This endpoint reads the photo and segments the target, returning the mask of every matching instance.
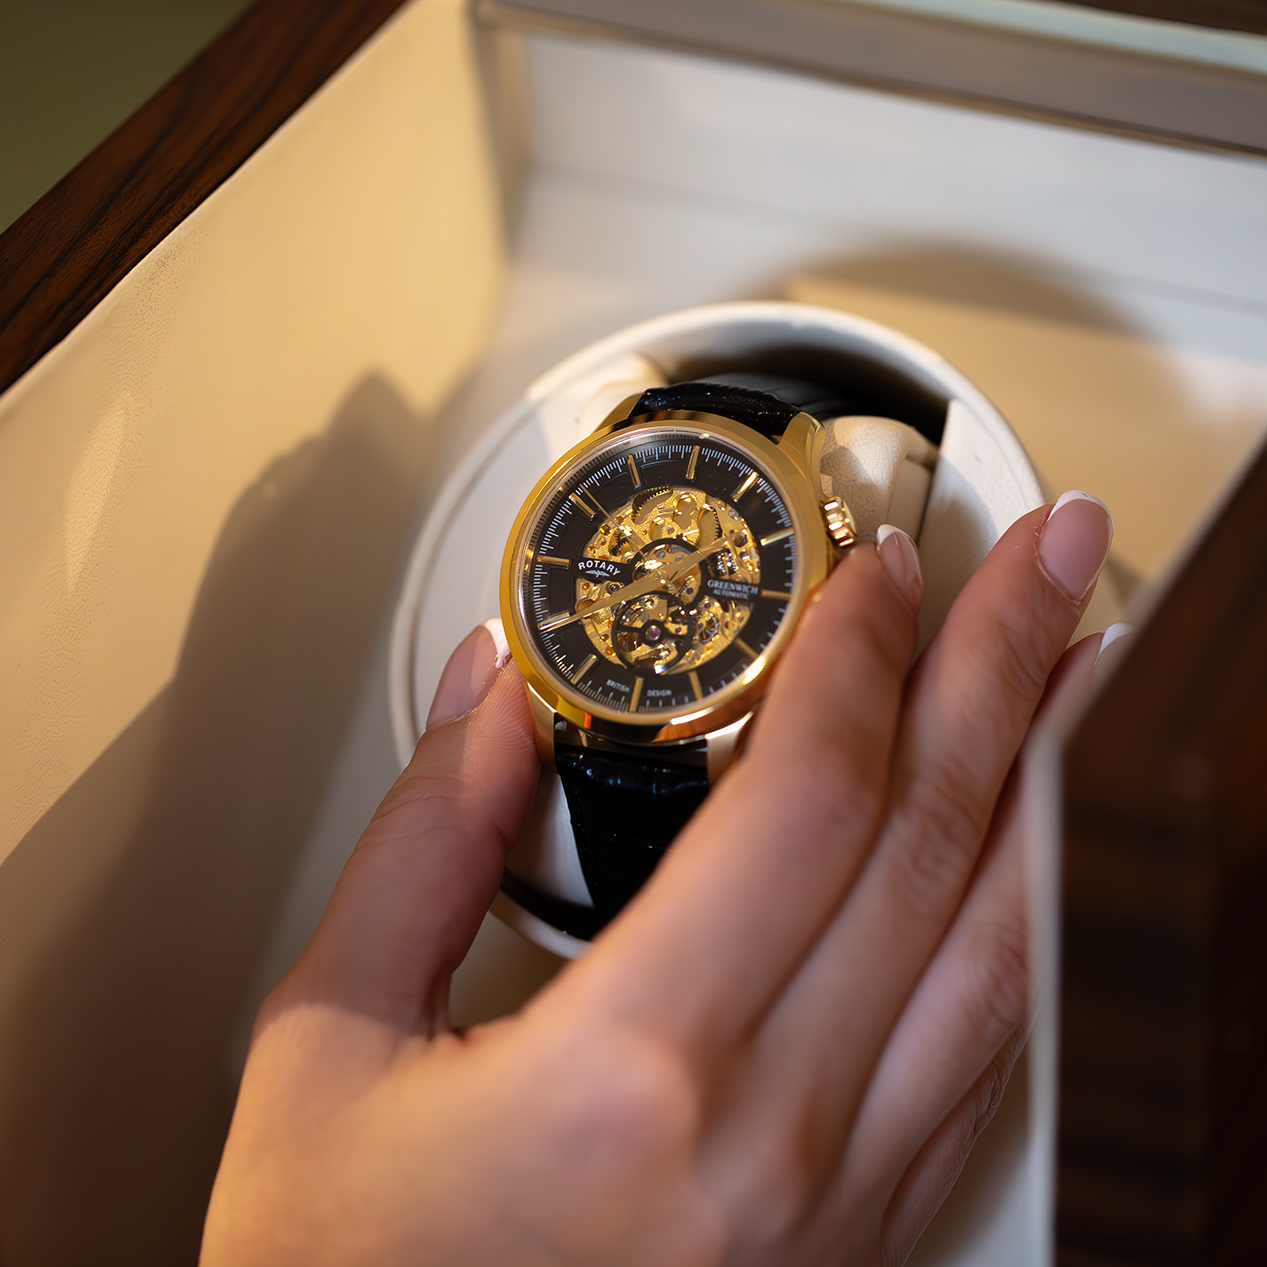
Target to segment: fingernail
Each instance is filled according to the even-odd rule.
[[[509,658],[509,650],[500,620],[491,620],[475,628],[459,645],[451,655],[442,673],[427,719],[427,729],[446,723],[471,711],[487,696],[499,672]]]
[[[876,539],[877,550],[882,563],[891,580],[914,612],[918,612],[923,593],[922,574],[918,550],[912,538],[904,531],[886,523],[877,530]]]
[[[512,657],[502,621],[495,617],[485,621],[481,627],[487,630],[493,638],[496,650],[496,668],[500,671]]]
[[[1097,664],[1100,659],[1111,646],[1120,639],[1134,633],[1136,628],[1128,623],[1114,623],[1104,631],[1096,660]]]
[[[1107,558],[1114,531],[1113,517],[1104,503],[1086,492],[1075,490],[1064,493],[1054,505],[1042,529],[1038,544],[1039,563],[1046,576],[1072,601],[1080,601],[1087,593],[1098,576]]]
[[[1127,652],[1131,639],[1135,632],[1135,627],[1127,623],[1116,623],[1109,626],[1104,632],[1094,665],[1093,675],[1096,680],[1113,671],[1120,660]]]

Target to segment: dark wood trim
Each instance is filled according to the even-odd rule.
[[[656,44],[701,54],[735,57],[893,92],[1166,143],[1267,155],[1267,77],[1206,65],[834,0],[526,0],[476,0],[476,11],[484,21]]]
[[[1267,0],[1065,0],[1082,7],[1153,19],[1248,33],[1267,33]]]
[[[127,272],[246,160],[403,4],[404,0],[259,0],[0,237],[0,391],[4,390],[70,332]],[[911,94],[1174,142],[1267,154],[1267,78],[1090,48],[882,10],[814,0],[546,0],[481,0],[479,9],[487,20],[574,30],[756,60]],[[1262,0],[1212,0],[1206,25],[1251,24],[1267,7]],[[1205,9],[1206,0],[1115,0],[1087,7],[1133,9],[1159,16]]]
[[[1267,1263],[1267,1150],[1267,700],[1267,455],[1260,454],[1066,745],[1057,1234],[1061,1267]]]
[[[0,392],[62,340],[140,260],[248,159],[293,114],[400,8],[404,0],[259,0],[0,236]]]

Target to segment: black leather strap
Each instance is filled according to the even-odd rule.
[[[601,921],[604,925],[635,895],[652,872],[667,848],[701,803],[709,790],[705,765],[688,764],[556,744],[555,762],[567,800],[582,870]]]
[[[762,374],[727,374],[646,390],[635,407],[630,417],[669,410],[701,411],[729,417],[769,436],[781,435],[797,412],[806,412],[821,420],[858,412],[857,408],[839,389],[807,380]]]

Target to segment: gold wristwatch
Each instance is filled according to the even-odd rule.
[[[503,888],[524,907],[574,936],[591,937],[632,898],[728,763],[810,596],[859,533],[851,508],[819,482],[827,420],[859,412],[841,389],[804,380],[738,373],[655,388],[627,398],[541,478],[518,515],[505,550],[501,581],[502,617],[508,640],[526,683],[542,759],[559,772],[593,909],[544,897],[508,871]],[[868,420],[909,431],[892,420]]]

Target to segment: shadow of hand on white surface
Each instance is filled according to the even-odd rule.
[[[0,869],[0,1261],[7,1263],[125,1262],[134,1267],[196,1261],[205,1206],[232,1106],[224,1087],[224,1054],[289,874],[305,837],[387,607],[414,521],[429,432],[388,383],[372,376],[356,386],[324,432],[273,463],[241,496],[225,524],[206,568],[173,680],[27,835]]]

